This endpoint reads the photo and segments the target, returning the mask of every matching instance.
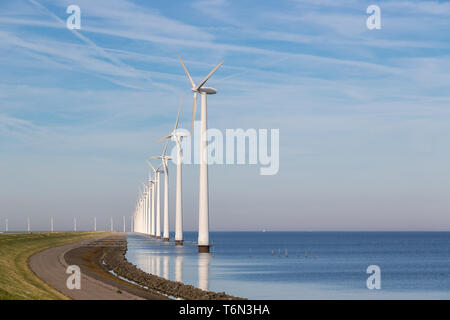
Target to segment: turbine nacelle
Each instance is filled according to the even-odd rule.
[[[176,131],[174,132],[169,136],[174,137],[187,137],[188,135],[187,133],[180,131]]]
[[[218,91],[214,88],[210,87],[205,87],[203,86],[199,88],[194,88],[190,89],[194,92],[197,92],[201,94],[216,94],[217,92]]]
[[[163,156],[153,156],[150,158],[155,159],[164,159],[171,160],[172,158],[172,156],[169,156],[165,155]]]

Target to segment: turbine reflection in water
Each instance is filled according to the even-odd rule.
[[[198,287],[203,290],[208,290],[209,284],[209,265],[211,257],[209,253],[199,253],[198,256]]]
[[[161,276],[160,270],[161,258],[159,255],[157,257],[156,255],[155,261],[156,265],[156,269],[155,271],[157,276]]]
[[[182,274],[183,274],[182,270],[183,266],[182,267],[183,261],[183,257],[181,256],[177,256],[175,260],[175,281],[182,282]]]
[[[163,278],[167,279],[168,281],[169,279],[169,256],[164,256],[163,259]]]

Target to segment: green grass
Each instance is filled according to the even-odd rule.
[[[53,233],[12,234],[0,234],[0,300],[8,299],[21,300],[39,300],[68,299],[66,297],[35,276],[28,266],[28,260],[30,256],[49,247],[53,247],[94,237],[101,236],[102,232],[57,232]]]

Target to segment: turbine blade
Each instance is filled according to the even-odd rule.
[[[164,137],[157,140],[156,142],[158,143],[163,141],[166,140],[170,139],[172,136],[172,134],[169,135]]]
[[[163,151],[162,157],[165,156],[168,144],[169,140],[168,142],[167,140]]]
[[[181,150],[181,142],[179,137],[177,135],[176,137],[176,141],[178,145],[177,147],[178,151],[178,161],[181,161],[181,164],[185,163],[184,162],[183,156]]]
[[[191,83],[193,89],[195,86],[195,84],[192,79],[190,75],[188,70],[183,62],[183,60],[182,60],[180,55],[179,54],[179,58],[183,67],[183,68]]]
[[[153,171],[157,171],[156,170],[149,160],[146,160],[149,165],[153,170]]]
[[[219,67],[223,65],[224,61],[222,61],[201,81],[195,89],[196,90],[200,89],[212,75],[213,73],[214,75],[214,71],[215,73]]]
[[[162,160],[163,164],[164,174],[168,175],[167,174],[167,171],[168,167],[167,169],[166,159],[164,159]]]
[[[180,112],[182,107],[183,101],[183,95],[182,95],[179,108],[177,117],[176,122],[174,128],[173,132],[174,131],[175,133],[176,128],[177,130],[179,120]]]
[[[191,135],[191,144],[192,142],[192,141],[194,133],[194,124],[196,112],[197,104],[197,92],[194,92],[193,106],[192,117]]]

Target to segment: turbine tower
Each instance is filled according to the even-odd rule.
[[[53,217],[51,217],[51,232],[54,232],[54,224]]]
[[[151,237],[155,237],[155,192],[155,187],[156,181],[155,179],[151,179],[150,182],[150,193],[151,197],[150,202],[150,211],[151,215],[150,220],[150,233]]]
[[[182,108],[183,98],[181,100],[175,125],[173,130],[168,136],[161,138],[158,142],[172,138],[176,144],[178,154],[177,161],[176,191],[176,207],[175,230],[175,245],[183,245],[183,225],[182,202],[182,168],[183,158],[181,148],[181,144],[182,138],[188,135],[182,132],[177,132],[181,108]]]
[[[157,220],[155,216],[155,195],[158,183],[158,181],[157,176],[158,176],[157,172],[159,171],[159,166],[156,170],[149,160],[146,160],[148,164],[150,169],[154,171],[153,172],[155,178],[150,180],[151,184],[151,211],[151,217],[150,234],[152,237],[156,237],[156,220]],[[158,194],[158,198],[159,200],[159,196]]]
[[[142,181],[143,191],[144,189],[143,195],[141,199],[142,203],[143,221],[143,228],[142,233],[147,234],[149,233],[147,231],[149,222],[148,207],[148,197],[149,191],[147,185],[143,182]]]
[[[167,141],[164,148],[162,155],[157,157],[151,157],[154,159],[161,159],[162,163],[161,164],[164,170],[164,220],[163,237],[163,241],[169,242],[169,210],[168,205],[169,207],[168,200],[168,160],[172,159],[172,157],[166,155],[167,145],[168,145],[168,141]]]
[[[150,161],[147,160],[147,161],[149,165],[152,169],[154,171],[155,177],[153,188],[154,189],[155,189],[156,186],[156,190],[154,190],[153,191],[152,204],[153,210],[154,208],[154,203],[153,199],[155,199],[155,191],[156,191],[156,214],[154,228],[154,232],[153,236],[155,236],[157,240],[161,238],[160,221],[161,221],[160,210],[160,175],[161,171],[158,169],[162,166],[161,165],[156,168],[152,165]]]
[[[217,70],[223,63],[223,61],[218,64],[197,86],[195,84],[180,56],[179,57],[184,70],[192,86],[191,90],[194,92],[193,111],[191,138],[193,137],[194,124],[197,102],[197,94],[200,93],[201,97],[201,132],[200,155],[200,165],[199,188],[199,219],[198,242],[198,252],[209,252],[210,243],[209,242],[209,214],[208,175],[207,142],[207,94],[217,94],[217,89],[203,86],[207,81]]]
[[[147,189],[146,206],[147,223],[146,226],[146,234],[150,235],[151,237],[153,236],[152,231],[154,220],[152,202],[153,195],[152,192],[152,185],[153,181],[151,178],[151,168],[149,168],[148,183]]]

